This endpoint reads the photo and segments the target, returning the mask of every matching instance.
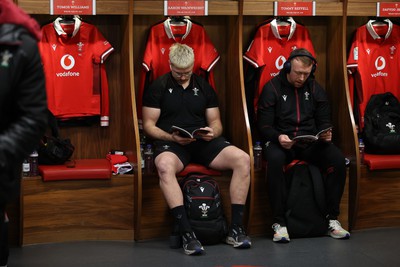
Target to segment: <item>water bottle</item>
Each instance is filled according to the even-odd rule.
[[[365,145],[362,138],[359,138],[359,151],[361,164],[365,163],[364,162],[364,155]]]
[[[23,177],[27,177],[30,176],[30,161],[27,157],[26,159],[24,159],[22,166],[22,175]]]
[[[141,167],[142,171],[144,171],[145,165],[144,150],[143,145],[140,145],[140,149],[141,157],[140,159],[141,163]]]
[[[30,176],[37,176],[39,175],[38,166],[38,155],[37,151],[35,151],[31,153],[29,158],[30,164]]]
[[[255,170],[259,170],[262,169],[262,148],[259,141],[257,141],[254,146],[253,148],[254,158],[254,168]]]
[[[152,173],[154,168],[153,153],[152,146],[151,144],[147,144],[147,146],[145,150],[144,150],[145,168],[145,172],[148,173]]]

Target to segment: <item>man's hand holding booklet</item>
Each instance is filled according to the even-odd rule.
[[[202,139],[203,136],[208,134],[209,132],[207,129],[201,128],[196,129],[191,132],[188,131],[178,126],[173,125],[171,128],[171,132],[178,132],[180,136],[190,138],[198,139]]]
[[[292,139],[294,142],[295,140],[297,144],[306,144],[314,142],[318,140],[319,140],[321,135],[332,130],[332,127],[329,127],[320,131],[315,135],[303,135],[297,136]]]

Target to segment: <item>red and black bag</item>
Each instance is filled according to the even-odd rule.
[[[227,225],[222,206],[221,196],[218,184],[214,178],[207,175],[195,173],[191,173],[179,182],[183,192],[184,204],[191,226],[197,237],[200,242],[205,245],[208,245],[220,243],[226,236],[228,231]]]

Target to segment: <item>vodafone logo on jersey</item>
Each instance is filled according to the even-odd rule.
[[[377,71],[376,73],[372,73],[371,76],[374,77],[387,77],[388,75],[388,73],[386,72],[382,72],[382,71],[386,66],[386,61],[384,57],[380,56],[378,56],[375,61],[374,65]]]
[[[60,63],[63,69],[68,70],[72,69],[74,67],[75,63],[75,59],[71,55],[67,54],[68,55],[65,55],[61,58]]]
[[[56,75],[58,77],[79,77],[80,75],[80,73],[78,72],[74,72],[70,71],[75,65],[75,60],[73,56],[69,54],[67,54],[61,57],[60,63],[61,67],[66,71],[62,72],[57,72]]]
[[[386,64],[385,59],[381,56],[380,56],[376,59],[375,64],[375,66],[377,70],[381,70],[385,68]]]
[[[270,73],[271,77],[277,76],[279,73],[279,71],[283,68],[284,63],[286,62],[286,58],[282,55],[278,57],[275,61],[275,66],[278,71],[278,72],[274,73],[272,72]]]

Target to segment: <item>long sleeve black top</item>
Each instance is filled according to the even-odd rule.
[[[327,95],[322,86],[315,81],[313,74],[309,77],[304,86],[300,88],[296,88],[288,82],[286,71],[281,71],[279,75],[270,80],[264,87],[258,103],[257,123],[260,136],[265,141],[271,141],[279,144],[278,138],[280,134],[285,134],[292,138],[299,135],[308,134],[315,134],[321,130],[331,126],[330,109]]]

